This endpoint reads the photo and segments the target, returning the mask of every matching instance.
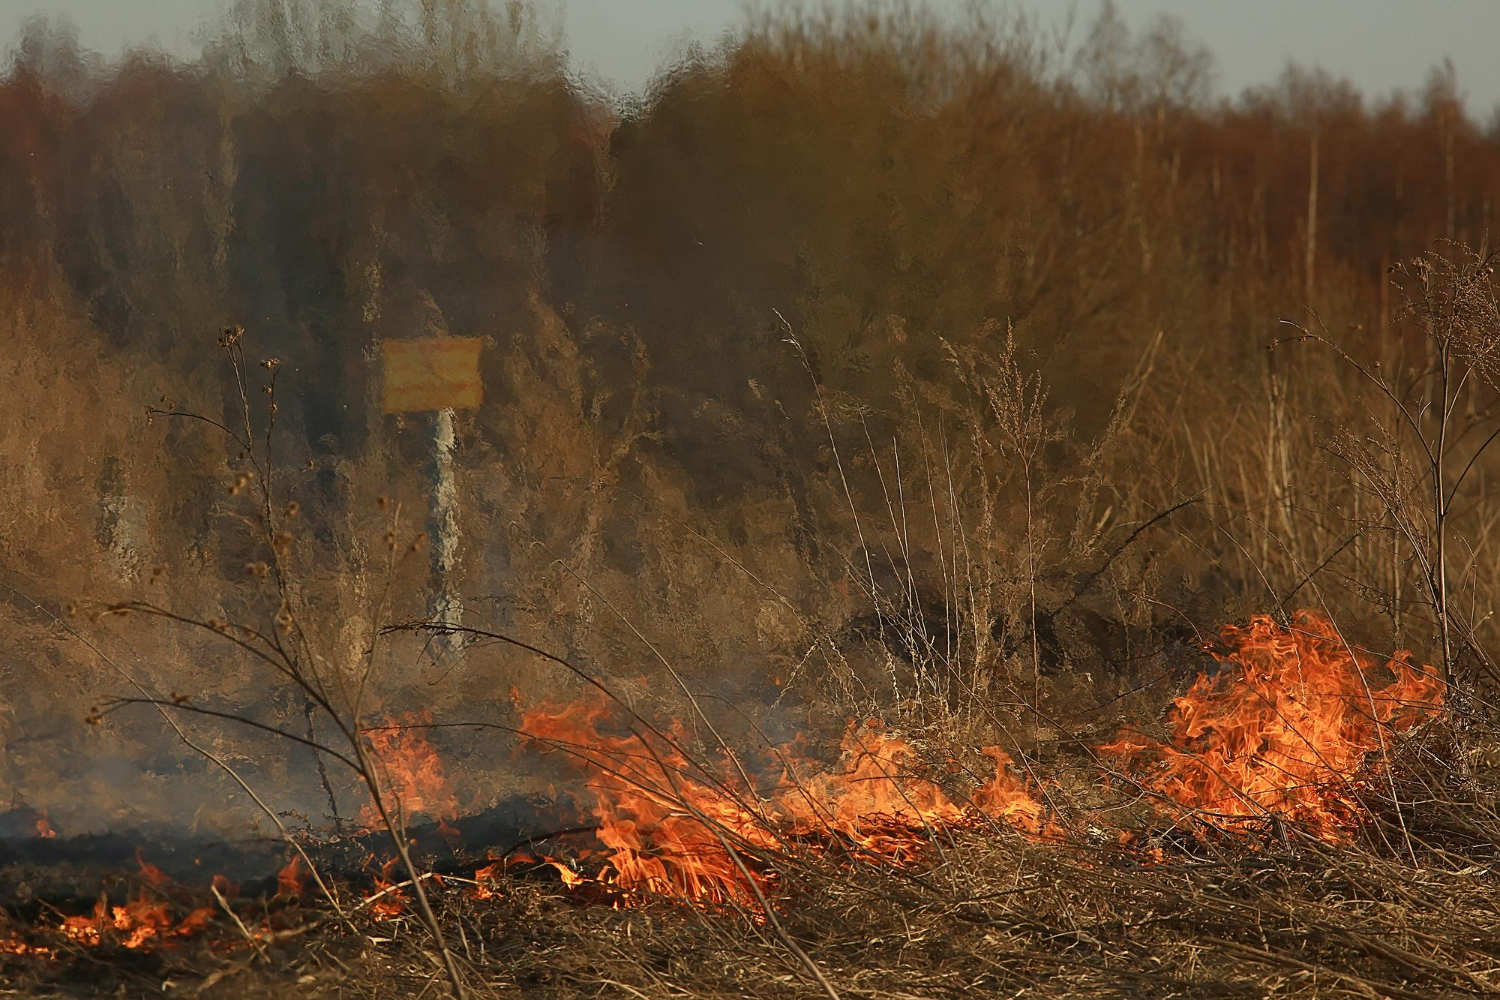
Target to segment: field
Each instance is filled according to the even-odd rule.
[[[1450,68],[1437,67],[1424,91],[1376,100],[1311,69],[1229,100],[1213,95],[1211,57],[1168,20],[1134,33],[1108,9],[1064,38],[997,5],[958,25],[894,3],[859,12],[757,14],[715,48],[681,52],[636,100],[578,74],[530,6],[396,3],[367,20],[356,4],[243,3],[191,63],[143,51],[107,63],[46,21],[28,27],[0,87],[0,654],[0,996],[833,996],[1431,997],[1500,992],[1496,542],[1500,516],[1500,319],[1490,238],[1500,186],[1500,129],[1474,120]]]

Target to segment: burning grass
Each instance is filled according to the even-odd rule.
[[[1101,761],[1122,760],[1123,770],[1100,769],[1088,804],[1021,777],[999,747],[983,751],[991,769],[973,778],[938,761],[922,742],[874,722],[850,723],[836,747],[821,753],[801,739],[753,756],[695,736],[687,723],[656,724],[602,693],[532,708],[521,725],[532,747],[567,756],[587,791],[574,827],[503,849],[443,821],[453,794],[418,718],[371,732],[387,782],[409,815],[436,810],[437,823],[415,832],[429,897],[474,991],[555,995],[948,996],[1026,992],[1040,996],[1485,995],[1500,988],[1494,777],[1459,750],[1487,742],[1471,721],[1459,726],[1431,670],[1357,648],[1317,614],[1299,613],[1284,623],[1260,615],[1208,644],[1218,664],[1175,700],[1162,741],[1133,734],[1098,747]],[[207,902],[142,858],[132,897],[5,928],[0,951],[12,981],[60,989],[85,956],[129,981],[193,982],[206,995],[408,995],[429,988],[435,972],[426,937],[407,906],[410,887],[368,842],[355,853],[310,844],[339,902],[311,896],[299,858],[269,877],[259,899],[216,879]],[[1116,809],[1122,782],[1148,809]]]
[[[805,741],[775,747],[768,763],[752,769],[768,777],[757,781],[745,761],[726,747],[718,768],[694,760],[683,749],[688,737],[685,727],[633,729],[622,725],[610,700],[598,695],[565,705],[528,711],[521,727],[536,740],[570,755],[586,778],[592,799],[590,828],[600,847],[583,855],[600,859],[600,874],[584,879],[620,890],[619,902],[629,905],[646,895],[759,910],[781,882],[774,860],[814,852],[849,854],[851,859],[903,868],[924,857],[941,836],[999,821],[1039,836],[1046,828],[1042,805],[1010,770],[1008,754],[997,746],[984,748],[995,770],[960,806],[933,778],[919,774],[920,756],[909,741],[887,732],[877,720],[849,723],[840,742],[837,761],[827,767],[810,756]]]
[[[1389,742],[1441,714],[1444,689],[1433,668],[1413,665],[1409,651],[1387,659],[1354,647],[1325,615],[1303,611],[1284,624],[1257,614],[1246,626],[1226,626],[1219,641],[1206,646],[1222,669],[1200,675],[1188,691],[1174,700],[1166,742],[1129,732],[1098,750],[1119,759],[1141,788],[1154,794],[1167,811],[1191,828],[1241,832],[1262,829],[1268,817],[1294,824],[1331,843],[1342,843],[1368,813],[1362,802],[1383,775]]]
[[[1435,855],[1423,856],[1420,868],[1367,847],[1325,845],[1173,854],[1157,862],[1111,845],[1061,847],[964,831],[921,874],[815,861],[802,868],[780,905],[782,926],[842,996],[1036,995],[1041,996],[1381,996],[1488,995],[1495,987],[1493,967],[1500,939],[1492,930],[1500,896],[1489,868]],[[725,911],[711,917],[658,897],[627,908],[580,905],[579,891],[553,878],[492,872],[483,894],[459,877],[430,887],[446,931],[453,937],[475,993],[553,996],[810,996],[819,992],[794,957],[760,921]],[[425,936],[412,916],[379,917],[366,908],[342,923],[323,910],[287,909],[303,920],[258,952],[229,938],[175,942],[138,959],[114,979],[159,991],[165,979],[213,996],[410,996],[433,987]],[[8,959],[9,983],[53,981],[84,957],[76,945],[65,955],[75,961]],[[87,967],[122,967],[122,955],[91,948]]]

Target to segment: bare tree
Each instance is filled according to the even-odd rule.
[[[1427,345],[1417,367],[1391,363],[1367,352],[1357,355],[1337,341],[1319,322],[1310,328],[1286,321],[1300,332],[1291,341],[1313,341],[1329,348],[1356,373],[1373,395],[1372,403],[1387,410],[1387,419],[1366,406],[1364,427],[1339,431],[1332,443],[1333,452],[1352,470],[1357,486],[1375,498],[1385,526],[1399,535],[1415,559],[1422,602],[1430,611],[1446,680],[1453,681],[1459,659],[1467,653],[1478,670],[1497,681],[1500,675],[1475,635],[1479,622],[1456,601],[1455,583],[1469,576],[1468,570],[1455,575],[1455,547],[1467,543],[1459,528],[1456,501],[1500,432],[1500,316],[1493,279],[1493,252],[1472,250],[1455,242],[1443,253],[1427,252],[1390,270],[1404,300],[1397,329],[1417,331]],[[1485,403],[1473,406],[1475,390],[1484,390]]]

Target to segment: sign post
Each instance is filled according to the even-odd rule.
[[[431,491],[429,503],[429,529],[433,596],[428,609],[433,621],[454,627],[460,624],[461,606],[452,591],[451,576],[456,567],[459,531],[454,460],[455,441],[454,410],[478,408],[483,397],[479,372],[480,338],[437,337],[420,339],[383,341],[383,407],[386,413],[433,412],[433,454]],[[454,640],[446,644],[451,651],[461,648],[463,644]]]

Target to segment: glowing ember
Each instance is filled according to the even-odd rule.
[[[64,919],[61,929],[65,937],[74,942],[95,948],[100,942],[108,911],[107,901],[101,897],[96,905],[93,916],[71,916]]]
[[[420,813],[439,820],[455,820],[459,811],[457,800],[447,780],[440,758],[420,727],[431,724],[431,713],[420,712],[389,719],[380,727],[367,730],[366,734],[382,784],[389,799],[407,817]],[[381,826],[379,814],[371,802],[362,807],[359,820],[368,830]]]
[[[837,765],[827,769],[808,759],[799,745],[781,747],[767,792],[750,785],[737,758],[728,754],[715,769],[689,759],[682,749],[682,726],[666,732],[643,729],[614,736],[607,730],[619,728],[611,703],[599,695],[559,707],[541,707],[526,714],[522,728],[536,739],[569,752],[589,775],[603,871],[593,880],[554,859],[546,859],[569,886],[595,881],[624,891],[619,902],[629,905],[645,892],[689,901],[759,908],[758,893],[774,887],[776,879],[761,859],[781,853],[840,845],[850,858],[897,865],[913,862],[941,831],[997,818],[1033,835],[1044,830],[1043,809],[1025,786],[1007,771],[1008,757],[997,749],[986,750],[996,765],[995,775],[963,807],[951,800],[935,782],[916,773],[916,749],[875,722],[847,727]]]
[[[35,822],[36,837],[43,839],[53,839],[58,835],[50,823],[47,813],[44,811],[39,814]]]
[[[131,950],[150,950],[158,946],[204,934],[213,921],[214,911],[207,907],[196,908],[180,921],[174,920],[169,903],[149,898],[144,889],[136,898],[122,905],[110,905],[104,897],[99,898],[91,914],[65,917],[57,927],[39,929],[39,935],[53,934],[73,947],[97,948],[106,943]],[[55,959],[62,951],[48,944],[33,943],[13,932],[0,940],[0,954],[25,955]]]
[[[218,905],[200,905],[183,912],[182,899],[189,891],[176,886],[164,872],[144,859],[144,851],[136,852],[143,883],[134,897],[121,903],[113,903],[102,893],[89,913],[65,916],[58,923],[42,922],[24,930],[11,927],[0,914],[0,955],[30,956],[57,960],[82,948],[120,948],[144,952],[154,952],[178,946],[191,939],[203,939],[217,951],[231,951],[244,945],[241,934],[225,940],[211,936],[220,906],[227,907],[240,895],[240,886],[221,873],[213,876],[210,884]],[[298,859],[285,867],[278,880],[283,888],[301,879],[305,870]],[[256,938],[272,932],[272,917],[263,913],[263,919],[250,925]]]
[[[1359,819],[1359,795],[1379,774],[1384,762],[1374,758],[1394,735],[1435,717],[1443,706],[1443,685],[1431,668],[1415,666],[1405,651],[1388,660],[1359,651],[1344,641],[1328,618],[1303,610],[1284,628],[1267,615],[1255,615],[1247,626],[1228,626],[1222,632],[1224,650],[1207,648],[1224,667],[1212,677],[1201,674],[1188,692],[1177,699],[1169,718],[1173,731],[1167,744],[1130,732],[1099,750],[1120,758],[1124,767],[1145,788],[1162,796],[1175,813],[1195,828],[1249,833],[1259,829],[1270,814],[1300,825],[1328,842],[1341,842]]]
[[[44,945],[33,945],[26,942],[19,934],[12,933],[5,937],[0,937],[0,955],[28,955],[42,957],[50,957],[53,953],[53,949]]]

